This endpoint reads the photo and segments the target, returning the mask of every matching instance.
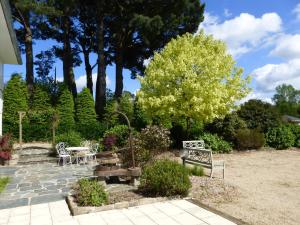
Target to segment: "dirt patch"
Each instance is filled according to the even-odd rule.
[[[109,200],[108,204],[113,204],[118,202],[129,201],[136,200],[144,198],[145,197],[140,194],[139,195],[136,191],[132,191],[133,190],[129,191],[121,191],[117,192],[109,193]]]
[[[298,225],[300,220],[300,149],[294,149],[292,150],[286,150],[278,151],[274,150],[262,151],[256,151],[228,154],[223,154],[214,156],[215,159],[223,159],[226,163],[226,177],[224,182],[216,178],[212,181],[198,180],[193,181],[194,196],[203,202],[221,211],[254,225]]]

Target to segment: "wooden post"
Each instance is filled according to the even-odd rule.
[[[26,112],[22,111],[17,112],[19,113],[19,140],[20,150],[22,150],[22,120],[26,114]]]
[[[56,112],[54,114],[53,112],[52,123],[52,145],[54,149],[55,147],[55,138],[56,132],[55,132],[58,125],[59,120],[58,115]]]

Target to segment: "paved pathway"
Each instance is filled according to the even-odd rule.
[[[204,209],[185,200],[175,200],[166,202],[150,204],[126,209],[113,210],[76,216],[74,217],[71,216],[67,205],[65,201],[59,201],[35,205],[0,210],[0,225],[140,225],[138,224],[147,225],[177,225],[181,224],[188,225],[236,225],[236,224],[219,216]]]
[[[64,199],[70,192],[70,188],[77,179],[84,177],[88,177],[93,175],[92,165],[67,165],[63,167],[53,163],[45,163],[41,164],[26,165],[13,167],[0,167],[0,176],[10,176],[11,180],[4,191],[0,195],[0,209],[42,203]]]

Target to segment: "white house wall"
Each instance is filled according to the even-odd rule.
[[[4,87],[3,82],[3,67],[4,67],[2,63],[1,62],[0,60],[0,136],[2,136],[2,121],[3,105],[3,91]]]

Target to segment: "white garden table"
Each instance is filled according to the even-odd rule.
[[[89,151],[91,149],[88,147],[67,147],[66,150],[67,151],[74,154],[71,155],[76,155],[76,159],[75,159],[77,164],[80,163],[80,159],[82,159],[83,164],[84,163],[88,162],[87,161],[85,153]]]

